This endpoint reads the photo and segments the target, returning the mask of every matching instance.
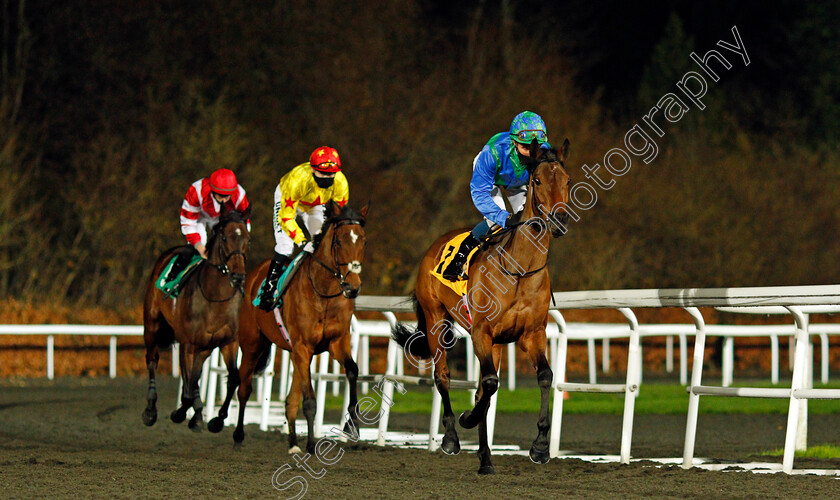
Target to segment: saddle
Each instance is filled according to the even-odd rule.
[[[466,294],[469,281],[465,278],[461,278],[454,281],[450,281],[442,276],[443,271],[454,258],[460,247],[461,243],[471,232],[467,231],[453,237],[443,248],[440,260],[436,264],[430,273],[445,285],[461,296]],[[470,264],[473,257],[480,247],[480,246],[473,249],[468,256],[464,268],[464,275],[468,274]]]
[[[162,291],[167,298],[174,298],[178,296],[187,278],[195,272],[203,259],[198,253],[192,256],[190,261],[178,274],[167,281],[171,269],[179,255],[177,254],[173,255],[156,281],[156,287]]]
[[[282,297],[291,279],[306,257],[311,254],[307,252],[299,252],[292,260],[278,279],[276,290],[273,298],[275,305],[273,312],[274,317],[283,338],[286,342],[288,346],[280,346],[291,351],[291,341],[289,333],[281,314],[280,309],[283,303]],[[261,294],[259,292],[256,297],[252,300],[252,305],[259,308]],[[258,290],[262,291],[265,285],[265,279],[263,279]]]
[[[293,258],[279,278],[274,296],[275,311],[282,306],[282,297],[291,279],[304,260],[309,255],[309,252],[300,252]],[[259,292],[252,302],[253,306],[258,307],[260,303],[260,296]],[[263,279],[258,290],[263,291],[265,284],[265,279]]]

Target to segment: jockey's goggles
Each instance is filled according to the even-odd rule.
[[[512,134],[513,137],[517,142],[528,143],[532,142],[535,138],[540,144],[546,142],[547,138],[546,131],[542,130],[532,130],[521,130],[515,134]]]
[[[313,170],[323,174],[332,174],[334,175],[341,170],[340,164],[336,162],[328,161],[313,165],[311,165]]]

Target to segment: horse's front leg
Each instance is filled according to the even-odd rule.
[[[357,391],[358,367],[357,363],[352,359],[349,329],[347,333],[329,344],[329,351],[333,358],[340,361],[344,367],[349,387],[350,395],[348,407],[348,419],[344,427],[344,432],[349,435],[358,436],[360,425],[359,419],[357,413]]]
[[[519,341],[520,348],[528,354],[532,364],[536,370],[540,389],[541,400],[538,424],[538,434],[530,450],[530,458],[535,463],[544,464],[550,460],[548,435],[551,423],[549,409],[549,401],[550,391],[553,379],[553,374],[546,356],[546,339],[544,329],[530,335],[524,336]]]
[[[472,428],[480,424],[479,433],[479,443],[478,456],[480,460],[480,466],[478,473],[483,475],[496,473],[491,461],[491,453],[487,437],[486,415],[489,408],[489,401],[498,388],[499,381],[493,357],[493,345],[489,332],[485,333],[473,331],[472,337],[475,353],[480,362],[481,370],[480,395],[473,409],[463,413],[459,420],[461,425],[466,428]]]
[[[239,409],[237,425],[234,431],[233,436],[235,446],[241,445],[244,439],[244,419],[247,403],[250,397],[252,390],[252,383],[254,374],[258,367],[262,366],[270,354],[270,342],[258,332],[253,332],[249,335],[254,335],[258,336],[256,342],[241,343],[243,355],[241,364],[239,368],[237,378],[240,382],[238,392]]]
[[[289,427],[289,454],[301,453],[298,443],[296,428],[296,419],[302,395],[304,399],[303,407],[310,435],[310,439],[307,445],[307,452],[314,453],[314,441],[310,440],[314,425],[315,405],[314,392],[311,387],[310,370],[310,365],[313,355],[313,350],[302,341],[293,346],[292,357],[294,372],[290,391],[286,399],[286,416]],[[310,444],[311,442],[312,450],[310,450]]]
[[[480,364],[480,381],[474,409],[465,411],[460,417],[459,422],[463,428],[475,428],[483,419],[489,406],[490,399],[498,389],[499,381],[493,358],[493,347],[491,338],[489,334],[477,334],[473,333],[473,342],[475,354]]]
[[[194,413],[188,424],[189,428],[195,432],[200,432],[203,426],[203,402],[201,398],[199,383],[201,376],[202,367],[207,358],[209,357],[210,351],[197,351],[194,356],[193,361],[190,389],[191,392],[192,406]]]
[[[491,450],[489,444],[489,440],[487,420],[487,416],[489,409],[489,403],[483,413],[483,417],[479,425],[479,456],[481,465],[478,474],[485,475],[495,474],[494,468],[491,462]],[[492,349],[494,368],[494,373],[498,373],[500,364],[502,345],[493,345]],[[484,385],[480,390],[481,394],[477,394],[477,400],[483,399]]]
[[[238,342],[233,341],[221,348],[221,349],[228,372],[226,397],[223,404],[219,410],[218,415],[209,421],[207,426],[209,431],[215,433],[220,432],[224,425],[224,422],[228,415],[229,406],[235,391],[240,382],[238,368],[236,364],[238,348]]]

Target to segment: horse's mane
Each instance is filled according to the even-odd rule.
[[[542,150],[542,153],[538,159],[539,163],[548,162],[552,162],[563,163],[559,157],[556,148],[552,148],[548,150]]]
[[[349,203],[344,205],[339,213],[335,216],[327,218],[320,232],[313,237],[313,243],[315,248],[318,248],[324,236],[331,225],[344,221],[356,223],[364,227],[365,222],[365,218],[351,207]]]
[[[337,216],[331,217],[327,219],[326,224],[332,224],[341,221],[346,221],[357,222],[364,226],[365,218],[353,209],[349,204],[345,204],[341,211]]]
[[[536,164],[528,167],[529,174],[533,175],[534,170],[542,163],[559,163],[563,166],[563,162],[558,155],[556,148],[552,148],[547,150],[540,150],[541,154],[538,156]]]

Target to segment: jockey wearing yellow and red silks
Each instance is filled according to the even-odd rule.
[[[313,150],[309,162],[298,165],[282,177],[275,190],[273,224],[276,243],[274,256],[271,262],[260,298],[260,309],[271,310],[278,280],[289,263],[295,246],[305,245],[302,251],[314,252],[313,243],[306,240],[306,235],[295,220],[299,214],[310,236],[313,237],[319,233],[325,220],[325,212],[324,205],[331,200],[343,207],[348,202],[349,196],[348,182],[341,170],[341,163],[337,150],[324,146]]]

